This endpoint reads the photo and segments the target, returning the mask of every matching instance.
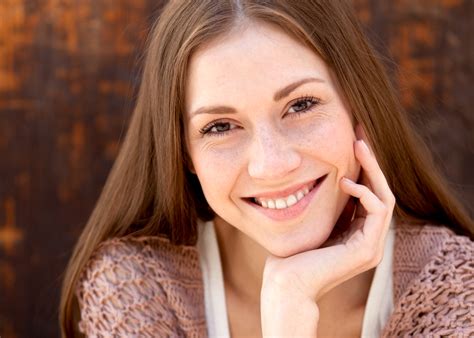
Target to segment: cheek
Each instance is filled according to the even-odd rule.
[[[207,201],[211,204],[216,200],[219,200],[223,198],[222,196],[228,196],[236,179],[237,179],[239,171],[239,164],[241,160],[240,152],[236,149],[235,151],[210,149],[204,149],[193,153],[193,163],[196,173]]]
[[[353,148],[353,144],[355,140],[355,134],[349,119],[344,116],[338,118],[337,115],[332,118],[322,119],[316,119],[310,120],[292,131],[290,137],[301,149],[305,149],[321,160],[341,169],[352,169],[356,162]]]

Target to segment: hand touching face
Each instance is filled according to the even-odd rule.
[[[359,165],[354,157],[353,144],[355,137],[352,118],[326,65],[313,51],[276,28],[261,24],[249,24],[247,28],[237,30],[199,50],[192,58],[186,92],[186,134],[190,158],[208,203],[217,215],[216,222],[226,222],[243,232],[276,256],[287,256],[319,247],[329,236],[349,197],[340,187],[339,181],[344,176],[356,181],[359,175]]]
[[[261,294],[261,315],[263,336],[316,336],[319,319],[319,300],[329,291],[344,282],[376,266],[382,259],[386,237],[396,201],[372,151],[367,147],[368,141],[360,125],[357,129],[358,139],[354,144],[356,156],[362,166],[362,174],[358,183],[346,178],[340,181],[341,188],[356,199],[355,214],[347,231],[323,248],[303,252],[287,258],[268,256],[265,264]]]

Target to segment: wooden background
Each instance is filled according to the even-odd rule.
[[[148,28],[165,1],[137,0],[0,0],[0,333],[0,337],[58,337],[57,308],[62,274],[72,248],[91,211],[115,157],[132,108],[139,77],[139,62]],[[469,207],[474,202],[473,155],[473,64],[474,0],[354,0],[359,15],[376,47],[396,62],[386,61],[405,106],[431,146],[442,169]]]

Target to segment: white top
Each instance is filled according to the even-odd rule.
[[[387,235],[384,250],[384,254],[382,260],[376,268],[372,283],[370,289],[365,309],[361,337],[367,338],[380,337],[383,329],[393,311],[393,278],[392,271],[393,253],[395,237],[394,222],[393,217]]]
[[[205,223],[199,222],[199,232],[197,245],[203,278],[205,303],[205,309],[208,334],[209,337],[230,337],[226,306],[224,283],[221,263],[217,240],[213,222],[210,221]],[[383,258],[379,265],[377,266],[370,289],[364,315],[361,337],[368,338],[379,337],[382,330],[393,310],[392,260],[393,254],[394,238],[393,219],[387,235]]]
[[[205,309],[208,337],[230,337],[227,315],[225,296],[224,282],[217,239],[213,222],[211,221],[205,223],[199,222],[199,230],[197,246],[202,274],[204,287]]]

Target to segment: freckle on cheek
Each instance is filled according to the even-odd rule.
[[[239,159],[239,154],[231,152],[224,154],[219,154],[207,158],[206,161],[203,161],[204,170],[208,171],[217,172],[223,175],[225,175],[230,172],[235,171],[241,161]]]

